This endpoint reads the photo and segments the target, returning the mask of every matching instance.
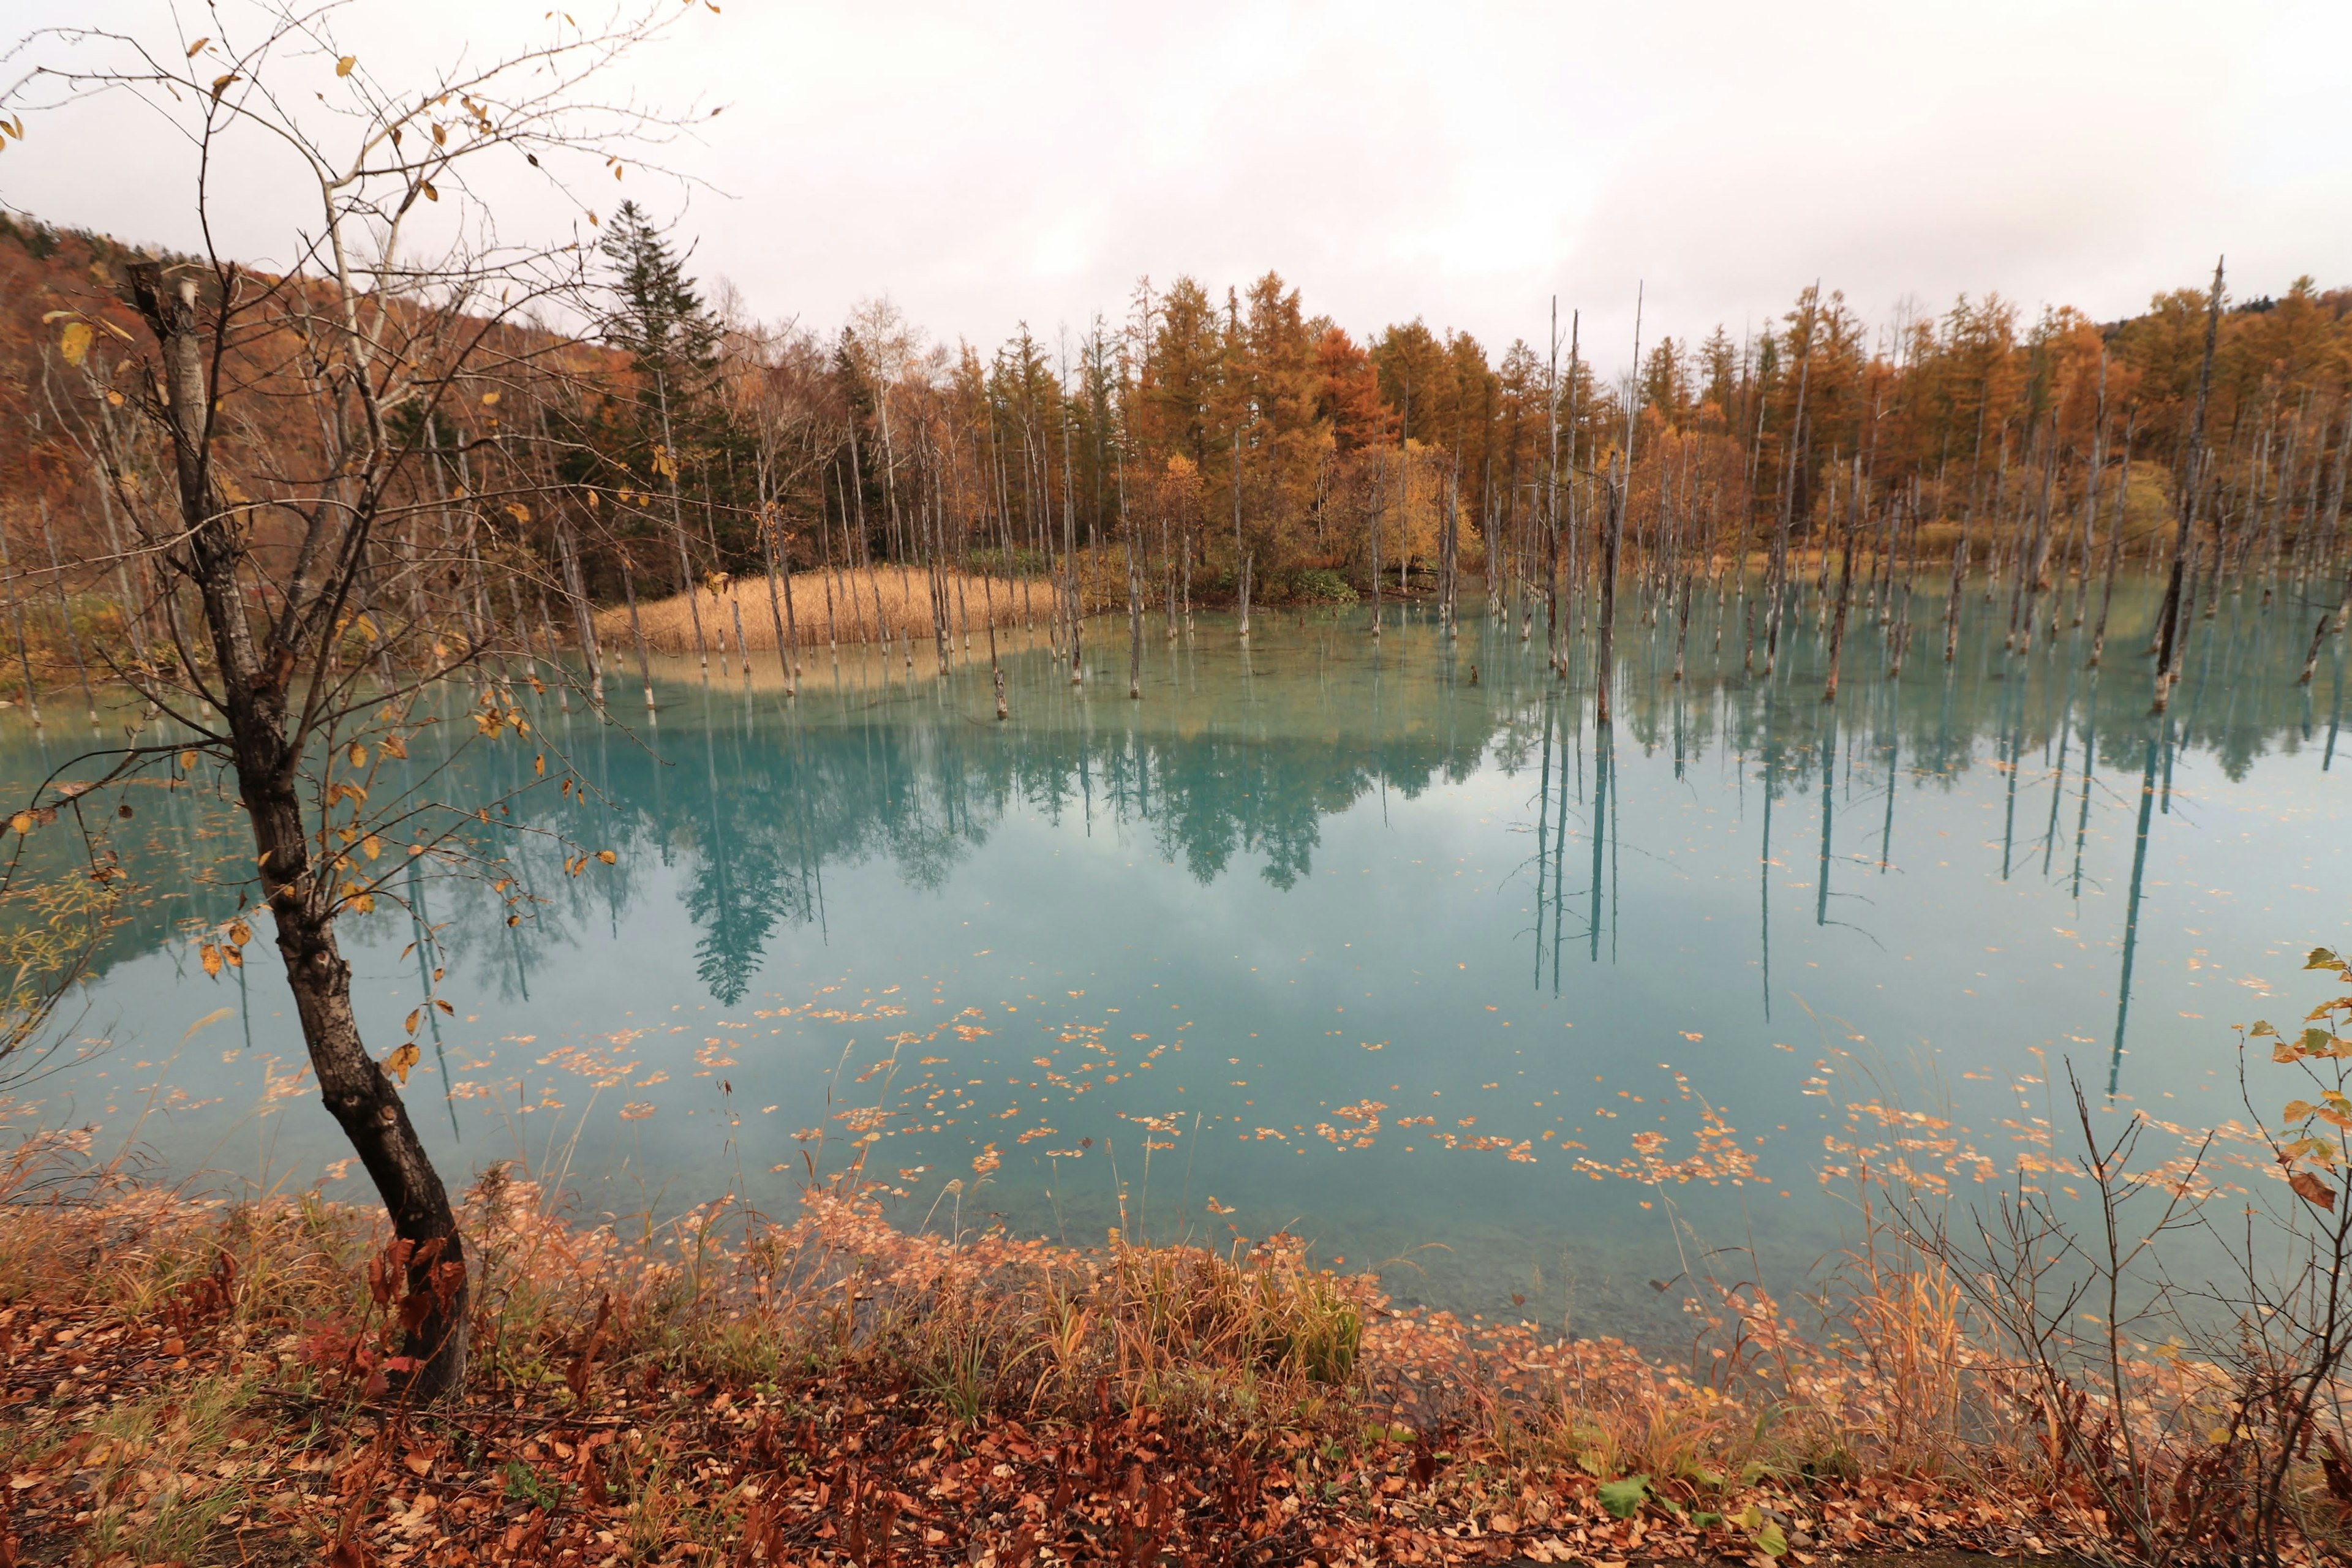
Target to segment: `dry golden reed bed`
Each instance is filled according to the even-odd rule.
[[[892,640],[934,637],[931,579],[924,571],[885,566],[845,572],[799,571],[792,576],[793,620],[801,647],[824,647],[830,638],[844,644],[877,641],[876,626],[886,626]],[[698,653],[695,615],[699,615],[703,637],[710,652],[735,651],[740,647],[771,653],[778,647],[777,617],[766,576],[748,575],[698,585],[690,609],[687,595],[639,601],[638,615],[646,644],[655,653]],[[950,636],[983,633],[991,606],[1000,628],[1040,625],[1051,617],[1057,584],[1040,578],[991,578],[951,573],[943,574]],[[628,607],[625,605],[599,612],[593,624],[609,664],[634,657],[635,640]],[[782,580],[779,576],[775,606],[782,604]]]

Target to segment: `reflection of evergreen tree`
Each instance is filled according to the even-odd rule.
[[[1543,717],[1561,695],[1541,668],[1490,651],[1486,684],[1475,688],[1433,676],[1435,644],[1399,637],[1375,698],[1349,685],[1328,705],[1268,726],[1222,702],[1132,706],[1085,701],[1045,682],[1014,726],[975,728],[952,700],[838,701],[806,695],[791,717],[767,699],[666,705],[659,731],[637,739],[601,731],[582,764],[596,793],[564,798],[544,790],[520,796],[515,832],[496,837],[525,918],[509,927],[508,902],[462,878],[432,890],[441,944],[481,983],[515,995],[579,930],[611,925],[656,867],[677,867],[701,980],[722,1005],[747,995],[781,936],[822,921],[824,871],[879,862],[914,890],[945,898],[962,867],[1010,817],[1025,813],[1129,833],[1204,885],[1254,857],[1267,885],[1286,892],[1311,875],[1324,820],[1383,791],[1408,799],[1493,764],[1533,779],[1538,762],[1554,768],[1561,801],[1589,799],[1594,760],[1589,721],[1555,740]],[[2018,820],[2018,842],[2051,838],[2049,792],[2092,764],[2101,802],[2111,776],[2139,773],[2148,743],[2147,675],[2126,634],[2110,639],[2108,668],[2093,677],[2074,651],[2005,660],[1995,621],[1978,616],[1955,668],[1916,656],[1898,686],[1871,679],[1872,642],[1848,645],[1845,694],[1833,709],[1819,700],[1822,650],[1810,617],[1794,617],[1775,680],[1743,677],[1735,657],[1696,666],[1683,685],[1629,682],[1615,743],[1621,774],[1633,744],[1695,767],[1713,752],[1737,758],[1744,786],[1783,801],[1818,796],[1825,770],[1839,781],[1841,825],[1853,790],[1951,789],[1968,770],[1997,766],[2040,802]],[[2167,761],[2193,751],[2239,778],[2269,753],[2324,745],[2332,694],[2292,686],[2306,630],[2228,606],[2192,630],[2190,670],[2210,669],[2184,687]],[[133,904],[109,960],[169,944],[182,918],[232,911],[240,868],[224,858],[226,804],[183,785],[142,808],[117,837],[131,874],[158,901]],[[502,795],[524,786],[528,751],[485,743],[417,763],[417,786]],[[619,864],[575,879],[562,864],[568,844],[615,849]],[[1866,854],[1900,829],[1888,811],[1869,838],[1837,849]],[[64,836],[29,840],[37,855]],[[16,753],[19,776],[37,759]]]
[[[731,735],[722,762],[715,723],[702,731],[703,789],[681,791],[667,825],[697,851],[685,898],[688,918],[703,932],[697,945],[698,973],[718,1002],[731,1005],[745,996],[765,957],[768,940],[780,922],[800,925],[814,917],[814,900],[793,870],[790,852],[798,804],[781,790],[780,771],[765,749],[749,755]]]
[[[686,896],[687,914],[703,933],[696,947],[698,973],[717,1001],[730,1005],[742,999],[763,960],[768,939],[781,920],[798,925],[810,917],[805,910],[795,910],[773,844],[756,837],[731,845],[711,844],[689,880]]]

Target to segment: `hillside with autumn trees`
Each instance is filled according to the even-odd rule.
[[[2194,284],[2157,293],[2143,314],[2107,323],[2060,306],[2031,313],[1997,295],[1957,299],[1941,314],[1874,322],[1834,290],[1801,292],[1764,335],[1664,335],[1639,346],[1638,375],[1600,374],[1626,346],[1593,344],[1570,312],[1500,348],[1413,318],[1360,342],[1272,271],[1244,287],[1139,281],[1123,312],[1048,342],[1026,327],[1001,345],[937,344],[885,301],[862,306],[836,333],[761,325],[687,274],[682,246],[631,207],[616,217],[563,323],[501,321],[506,346],[421,433],[447,502],[440,574],[514,563],[542,602],[476,594],[484,638],[502,622],[565,644],[593,641],[591,608],[676,593],[688,581],[885,566],[1067,580],[1097,609],[1129,578],[1145,605],[1230,601],[1247,562],[1258,603],[1445,591],[1447,554],[1498,603],[1552,603],[1591,582],[1614,488],[1627,565],[1670,590],[1675,574],[1858,540],[1867,570],[2032,567],[2036,589],[2163,552],[2203,355],[2209,289]],[[110,441],[135,484],[134,437],[110,425],[137,359],[135,317],[119,301],[130,246],[14,220],[0,226],[0,510],[13,562],[44,564],[46,526],[63,560],[115,560],[114,578],[74,584],[98,637],[130,602],[155,608],[136,552],[125,561],[92,456]],[[2228,300],[2219,317],[2194,511],[2210,571],[2260,558],[2299,574],[2334,570],[2352,436],[2352,294],[2301,279],[2281,296]],[[276,458],[308,442],[299,399],[282,399],[286,428],[247,416],[226,439],[244,491],[266,496]],[[299,374],[296,358],[255,349],[254,384]]]

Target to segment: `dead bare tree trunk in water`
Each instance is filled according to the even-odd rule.
[[[1554,608],[1555,674],[1565,679],[1574,641],[1580,636],[1580,610],[1584,558],[1575,486],[1578,417],[1580,390],[1580,310],[1572,310],[1567,405],[1568,422],[1567,489],[1561,491],[1555,448],[1552,504],[1555,510],[1555,541],[1566,539],[1565,574],[1569,613],[1564,623]],[[1555,584],[1555,606],[1559,589]]]
[[[2347,466],[2352,466],[2352,405],[2347,405],[2345,431],[2334,468],[2327,507],[2328,518],[2321,532],[2320,563],[2324,568],[2333,554],[2345,500]],[[2343,588],[2332,617],[2336,631],[2341,635],[2352,615],[2352,568],[2348,568]],[[2308,684],[2312,678],[2321,645],[2331,618],[2324,614],[2315,633],[2298,684]],[[2313,527],[2319,527],[2315,517]]]
[[[1233,507],[1238,593],[1238,635],[1245,640],[1250,633],[1250,559],[1244,542],[1241,461],[1241,429],[1237,423],[1233,434],[1232,447],[1232,476]]]
[[[1064,422],[1065,467],[1064,471],[1064,553],[1069,627],[1070,682],[1075,686],[1083,681],[1082,627],[1084,615],[1083,586],[1076,550],[1075,521],[1075,469],[1071,457],[1070,420],[1066,416]]]
[[[763,518],[761,531],[772,619],[777,638],[779,664],[785,684],[785,694],[789,698],[796,695],[794,679],[794,638],[788,635],[779,600],[777,558],[772,518]]]
[[[593,617],[588,602],[583,575],[568,522],[559,511],[554,525],[564,593],[572,606],[593,702],[602,707],[604,677],[600,647],[594,633]]]
[[[1805,339],[1801,346],[1800,376],[1784,461],[1781,494],[1777,516],[1771,562],[1767,574],[1767,627],[1765,676],[1769,679],[1776,669],[1783,614],[1795,497],[1801,476],[1808,437],[1805,416],[1809,387],[1811,350],[1815,333],[1814,310],[1819,287],[1818,279],[1807,300],[1802,329]]]
[[[1124,481],[1123,450],[1118,468],[1118,487],[1120,526],[1125,546],[1129,615],[1130,634],[1129,662],[1129,699],[1139,700],[1143,632],[1143,618],[1140,581],[1133,525],[1129,514]]]
[[[1619,463],[1619,476],[1611,485],[1601,561],[1600,615],[1596,678],[1596,723],[1604,727],[1612,722],[1611,695],[1613,685],[1613,638],[1617,585],[1624,510],[1630,493],[1641,386],[1637,373],[1627,400],[1624,436]],[[1632,364],[1639,368],[1643,289],[1638,283]]]
[[[634,593],[633,574],[627,554],[625,549],[620,552],[620,561],[633,635],[639,658],[645,704],[648,713],[656,711],[656,705],[650,678],[649,655],[641,623],[636,597]]]
[[[2108,411],[2106,398],[2108,355],[2103,343],[2100,357],[2093,446],[2086,484],[2079,551],[2079,570],[2071,626],[2078,629],[2084,624],[2088,592],[2095,552],[2099,488],[2104,468]]]
[[[1959,532],[1953,548],[1947,609],[1944,661],[1948,666],[1955,661],[1972,524],[1978,501],[1982,443],[1989,412],[1990,377],[1980,384],[1979,421],[1970,464],[1969,488]]]
[[[2022,554],[2017,600],[2013,600],[2012,632],[2020,654],[2031,654],[2035,608],[2050,542],[2057,469],[2057,414],[2053,407],[2049,418],[2044,441],[2044,483],[2041,503]],[[2016,621],[2021,605],[2021,625]]]
[[[1549,449],[1544,514],[1549,661],[1557,674],[1561,665],[1559,597],[1560,520],[1559,514],[1559,350],[1557,329],[1557,295],[1551,300],[1549,353],[1547,421]]]
[[[656,468],[666,478],[673,534],[679,559],[681,591],[686,596],[696,637],[698,654],[704,672],[709,671],[709,652],[698,608],[698,597],[683,518],[679,491],[677,457],[671,428],[665,373],[657,370],[655,377],[664,449],[656,457]],[[721,657],[725,661],[722,639]]]
[[[2168,708],[2175,675],[2185,568],[2202,482],[2204,430],[2222,300],[2223,261],[2218,258],[2210,295],[2195,403],[2182,456],[2173,556],[2166,593],[2159,613],[2154,712],[2161,713]]]
[[[1842,531],[1842,561],[1837,589],[1829,631],[1828,672],[1822,701],[1833,703],[1838,697],[1843,645],[1848,621],[1853,570],[1854,537],[1864,502],[1863,493],[1864,482],[1862,455],[1858,453],[1854,456],[1849,518]]]
[[[1450,643],[1457,638],[1456,616],[1459,514],[1459,459],[1449,475],[1443,547],[1441,603],[1440,611],[1446,638]]]
[[[1613,682],[1613,637],[1616,588],[1623,494],[1613,476],[1609,482],[1600,570],[1600,601],[1598,643],[1596,660],[1596,723],[1605,727],[1612,722],[1611,692]]]
[[[2086,667],[2096,669],[2100,665],[2110,615],[2114,588],[2123,550],[2131,465],[2136,438],[2137,413],[2127,423],[2108,546],[2099,612],[2095,624],[2092,647]]]

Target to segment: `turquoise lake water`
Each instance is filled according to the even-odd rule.
[[[421,877],[344,932],[370,1042],[389,1051],[426,992],[417,929],[436,932],[447,971],[409,1097],[447,1170],[520,1157],[585,1215],[668,1212],[734,1189],[782,1214],[804,1181],[861,1155],[906,1225],[988,1225],[1096,1245],[1112,1225],[1156,1238],[1297,1232],[1345,1268],[1377,1268],[1397,1298],[1598,1331],[1669,1332],[1679,1276],[1753,1269],[1784,1290],[1839,1244],[1851,1211],[1819,1175],[1853,1099],[1901,1099],[1999,1162],[2070,1064],[2100,1105],[2196,1124],[2237,1111],[2232,1024],[2308,1005],[2303,952],[2344,939],[2347,906],[2341,641],[2296,685],[2311,614],[2245,595],[2195,625],[2171,713],[2148,714],[2148,584],[2120,591],[2104,671],[2085,669],[2086,633],[2063,627],[2021,657],[2001,648],[2007,610],[1971,592],[1958,659],[1941,662],[1940,594],[1923,595],[1915,655],[1891,681],[1875,621],[1857,617],[1838,702],[1824,704],[1819,627],[1801,614],[1771,679],[1742,669],[1741,601],[1701,596],[1677,684],[1672,625],[1621,627],[1617,723],[1595,730],[1589,670],[1557,682],[1515,625],[1473,614],[1449,640],[1423,610],[1339,611],[1258,616],[1246,646],[1213,615],[1172,643],[1150,623],[1141,701],[1127,698],[1125,620],[1090,624],[1087,680],[1075,688],[1035,637],[1005,659],[1013,717],[994,722],[984,648],[939,677],[931,653],[811,652],[796,700],[761,655],[751,676],[669,660],[648,725],[631,668],[611,697],[621,729],[533,698],[538,729],[590,787],[577,802],[541,786],[518,796],[507,854],[533,912],[518,926],[487,887]],[[223,1193],[309,1185],[368,1196],[309,1083],[276,952],[259,932],[243,971],[203,972],[196,930],[228,917],[249,852],[216,799],[153,784],[117,835],[139,896],[77,1012],[59,1070],[18,1090],[15,1125],[94,1125],[97,1146]],[[530,783],[532,743],[477,741],[456,703],[410,759],[419,789],[443,761],[469,797]],[[44,735],[10,723],[0,764],[19,792],[80,748],[55,712]],[[575,878],[548,829],[617,854]],[[1644,1158],[1706,1161],[1697,1180],[1658,1185]]]

